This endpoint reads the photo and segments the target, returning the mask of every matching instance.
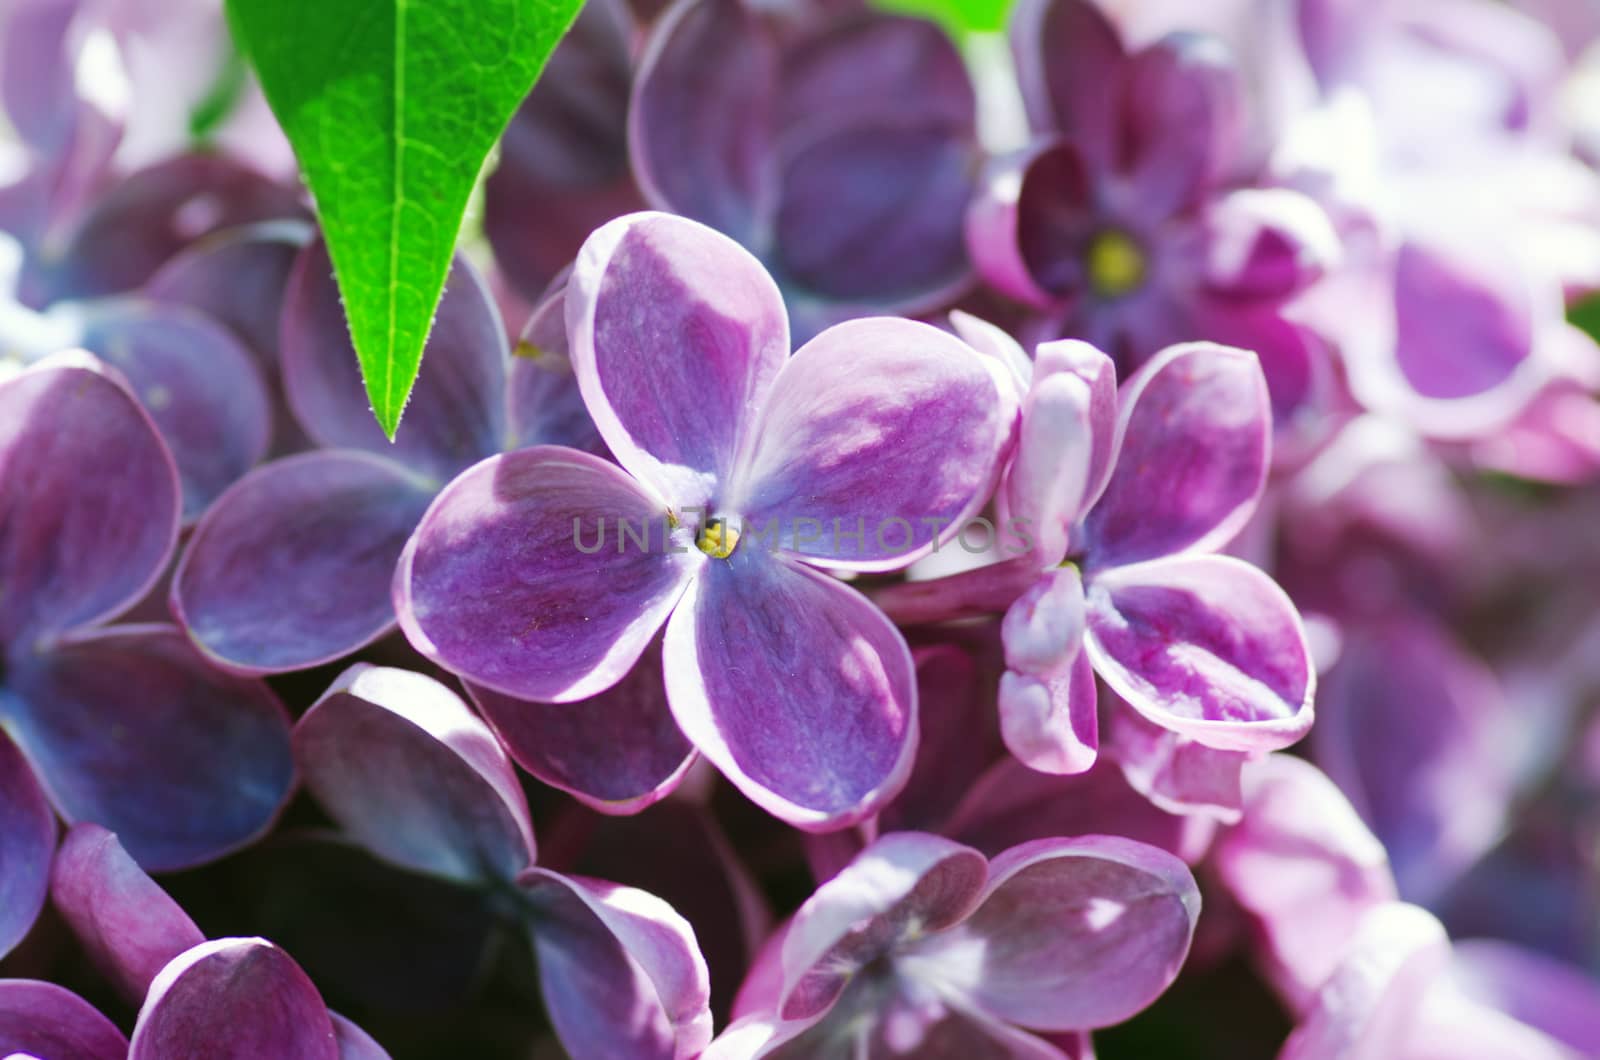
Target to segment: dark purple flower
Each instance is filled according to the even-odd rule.
[[[500,321],[475,269],[458,261],[437,316],[412,401],[394,443],[389,443],[370,415],[326,249],[320,241],[302,250],[287,283],[278,356],[287,403],[306,434],[324,447],[265,464],[233,484],[205,513],[184,551],[171,591],[172,611],[198,647],[216,663],[238,673],[260,674],[308,667],[344,656],[394,628],[388,587],[404,542],[440,487],[461,470],[503,449],[545,442],[595,445],[592,426],[571,408],[577,404],[571,370],[565,366],[562,332],[541,337],[544,347],[525,342],[511,358]],[[561,311],[559,295],[534,321]]]
[[[998,696],[1002,732],[1011,751],[1035,769],[1065,774],[1090,768],[1099,747],[1095,674],[1154,725],[1220,752],[1261,752],[1294,743],[1311,727],[1314,673],[1296,609],[1268,575],[1238,559],[1212,554],[1234,537],[1255,511],[1269,467],[1270,418],[1265,384],[1255,358],[1243,351],[1199,342],[1163,350],[1117,392],[1111,360],[1085,342],[1066,340],[1040,345],[1022,408],[1018,439],[998,497],[1003,519],[1029,550],[1014,558],[940,579],[891,587],[876,598],[901,620],[928,621],[1001,608],[1007,667]],[[973,318],[958,317],[957,326],[987,348],[1001,349],[1011,340]]]
[[[973,206],[967,232],[974,260],[989,283],[1045,313],[1044,337],[1080,337],[1109,352],[1129,371],[1173,343],[1206,338],[1256,351],[1262,360],[1281,428],[1292,425],[1294,412],[1318,398],[1327,372],[1323,342],[1293,314],[1293,303],[1337,260],[1338,238],[1321,208],[1310,197],[1283,187],[1255,187],[1241,134],[1245,96],[1226,51],[1216,39],[1178,32],[1133,50],[1092,0],[1025,0],[1012,15],[1012,38],[1029,121],[1039,140],[993,168],[985,197]]]
[[[59,354],[0,384],[0,646],[3,660],[0,718],[59,813],[68,821],[89,820],[117,830],[140,863],[156,869],[195,865],[243,845],[267,828],[287,795],[292,773],[284,708],[264,685],[212,671],[175,628],[164,625],[103,625],[142,597],[166,567],[177,532],[181,505],[174,463],[145,411],[108,369],[83,353]],[[18,812],[26,816],[27,798],[19,795]]]
[[[705,1053],[707,1060],[913,1056],[934,1060],[998,1056],[1047,1060],[1082,1054],[1079,1033],[1125,1020],[1151,1003],[1175,978],[1187,954],[1201,900],[1188,868],[1165,852],[1122,838],[1096,835],[1025,843],[987,860],[978,851],[932,835],[905,832],[885,835],[815,893],[767,947],[741,993],[734,1022]]]
[[[757,261],[734,241],[693,221],[643,212],[607,224],[586,243],[567,289],[567,319],[578,382],[589,411],[621,468],[574,450],[542,445],[485,461],[456,479],[436,500],[406,547],[395,581],[396,604],[406,636],[425,655],[476,684],[519,698],[568,704],[597,695],[622,681],[663,626],[666,699],[685,736],[754,802],[800,827],[826,831],[868,816],[903,783],[915,746],[915,691],[910,657],[899,631],[865,598],[824,571],[894,571],[952,536],[986,499],[1012,415],[997,365],[942,331],[909,321],[869,318],[830,328],[789,357],[789,331],[779,290]]]
[[[712,1036],[707,971],[688,923],[661,900],[645,892],[599,880],[565,876],[534,865],[535,847],[529,811],[511,763],[489,730],[457,695],[435,680],[416,673],[361,664],[344,673],[295,727],[295,754],[311,791],[349,837],[382,859],[406,869],[477,886],[508,898],[522,928],[531,935],[547,1011],[557,1032],[576,1054],[686,1060],[697,1055]]]
[[[652,28],[635,76],[630,70],[628,20],[618,5],[594,4],[556,60],[570,76],[543,80],[507,133],[501,169],[491,181],[486,220],[500,262],[528,295],[575,251],[586,227],[646,203],[709,224],[738,240],[760,258],[784,291],[795,339],[802,342],[832,323],[855,316],[934,309],[967,286],[969,272],[960,225],[979,167],[973,91],[958,51],[932,23],[867,11],[859,5],[770,7],[741,0],[683,0],[664,13]]]

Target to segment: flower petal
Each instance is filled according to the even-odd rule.
[[[1119,131],[1121,84],[1126,58],[1117,30],[1092,0],[1020,0],[1011,16],[1010,33],[1028,117],[1035,132],[1062,132],[1080,144],[1101,169],[1113,162]]]
[[[1119,705],[1111,709],[1107,753],[1118,763],[1130,785],[1161,808],[1175,814],[1208,815],[1226,823],[1238,820],[1243,802],[1241,772],[1250,757],[1246,752],[1214,749],[1155,724],[1136,711]]]
[[[1089,583],[1087,648],[1097,673],[1135,709],[1160,726],[1220,750],[1257,751],[1278,749],[1299,740],[1311,726],[1315,676],[1301,621],[1291,601],[1267,575],[1238,559],[1222,556],[1178,557],[1104,571]]]
[[[652,649],[614,686],[584,701],[556,704],[531,703],[469,684],[467,690],[516,762],[542,782],[565,791],[603,814],[631,814],[644,809],[673,792],[695,759],[694,749],[676,725],[667,703],[658,647]]]
[[[476,461],[500,451],[507,435],[505,401],[509,360],[503,327],[482,278],[464,257],[456,257],[430,331],[417,379],[403,420],[391,444],[371,413],[325,242],[318,240],[301,251],[285,289],[280,332],[280,352],[285,390],[293,411],[308,434],[325,447],[362,449],[385,456],[441,484]]]
[[[1036,839],[1107,832],[1159,847],[1194,864],[1205,854],[1215,830],[1214,821],[1197,817],[1181,817],[1159,809],[1130,787],[1116,763],[1103,759],[1086,772],[1069,776],[1040,773],[1012,757],[999,760],[971,786],[942,831],[992,857],[1010,847]]]
[[[1450,973],[1452,981],[1467,995],[1555,1038],[1582,1055],[1600,1053],[1600,1030],[1592,1016],[1600,1007],[1600,986],[1582,970],[1538,952],[1493,939],[1470,939],[1454,945]]]
[[[1342,962],[1318,991],[1311,1006],[1279,1055],[1278,1060],[1351,1060],[1402,1055],[1421,1009],[1421,1000],[1443,971],[1449,959],[1449,940],[1438,920],[1422,908],[1397,902],[1380,906],[1368,914],[1348,943]]]
[[[0,979],[0,1053],[6,1056],[35,1057],[51,1060],[127,1060],[128,1041],[112,1022],[75,994],[51,983],[22,979]]]
[[[542,74],[501,136],[499,164],[485,182],[484,228],[502,272],[526,298],[535,299],[573,258],[589,233],[609,219],[645,207],[628,165],[627,115],[632,79],[631,39],[637,31],[624,0],[594,0],[583,5],[573,25],[552,54]]]
[[[771,277],[750,253],[724,235],[688,219],[647,212],[622,217],[598,229],[583,246],[568,283],[566,299],[568,331],[574,368],[586,403],[603,438],[624,468],[648,483],[675,507],[707,502],[718,483],[725,483],[789,352],[788,326],[782,299]]]
[[[705,555],[669,533],[665,506],[613,465],[587,454],[558,447],[534,447],[487,460],[457,478],[435,500],[408,543],[395,575],[394,596],[403,631],[418,650],[445,668],[508,695],[542,701],[569,702],[589,698],[622,680],[660,627]]]
[[[1008,751],[1034,770],[1055,774],[1083,773],[1095,764],[1098,752],[1097,691],[1092,667],[1086,652],[1078,651],[1064,671],[1043,677],[1009,670],[1001,676],[998,703],[1002,734]]]
[[[776,547],[825,565],[858,570],[900,569],[962,530],[987,500],[1015,413],[1003,367],[933,326],[899,319],[871,318],[835,325],[801,348],[779,374],[763,417],[752,456],[725,505],[743,515],[747,535],[775,531]],[[996,534],[988,534],[988,548],[997,547]]]
[[[51,871],[50,888],[52,900],[95,966],[131,1003],[141,1004],[153,980],[168,962],[206,939],[174,900],[139,868],[113,834],[93,823],[76,824],[67,834]]]
[[[171,457],[147,414],[98,362],[79,353],[54,356],[0,385],[0,623],[0,644],[11,646],[111,616],[139,599],[159,577],[177,535],[180,506],[178,479]]]
[[[530,869],[521,882],[525,893],[538,909],[533,939],[539,962],[541,989],[552,1024],[565,1044],[579,1053],[657,1060],[689,1060],[710,1042],[709,975],[690,926],[665,903],[646,892],[601,881],[572,879],[541,869]]]
[[[284,458],[251,472],[218,498],[193,532],[179,562],[171,593],[172,612],[199,648],[219,665],[240,673],[280,672],[326,663],[353,652],[393,628],[395,616],[389,590],[400,554],[432,498],[426,487],[396,463],[357,450],[320,450]]]
[[[948,300],[968,275],[961,220],[974,189],[978,160],[973,89],[958,51],[947,34],[926,20],[878,15],[834,22],[786,52],[778,153],[784,167],[770,260],[783,281],[812,296],[885,311]]]
[[[334,1030],[339,1051],[339,1060],[391,1060],[389,1054],[369,1035],[357,1025],[336,1013],[330,1011],[329,1014]]]
[[[1092,395],[1088,384],[1074,373],[1060,372],[1039,377],[1024,398],[1016,451],[1006,472],[1003,493],[1006,516],[1027,530],[1037,542],[1036,549],[1043,563],[1058,563],[1067,554],[1069,531],[1078,522],[1088,496],[1096,428],[1091,416]]]
[[[1262,492],[1270,462],[1270,404],[1264,377],[1253,353],[1207,343],[1174,345],[1154,358],[1122,388],[1118,454],[1111,480],[1085,522],[1091,563],[1102,568],[1188,551],[1214,551],[1233,538],[1251,517]]]
[[[129,291],[139,286],[179,250],[210,233],[233,226],[262,221],[307,216],[296,190],[262,176],[258,172],[220,153],[195,153],[178,156],[135,172],[114,182],[73,229],[62,252],[42,277],[44,301],[82,298]]]
[[[272,410],[263,379],[248,350],[225,328],[184,307],[126,300],[88,311],[82,343],[122,373],[156,424],[175,459],[182,484],[186,519],[198,518],[215,497],[265,455],[270,439]]]
[[[967,996],[988,1015],[1029,1028],[1060,1031],[1090,1029],[1120,1022],[1146,1007],[1172,983],[1186,958],[1200,906],[1200,894],[1188,867],[1167,852],[1117,836],[1089,836],[1075,839],[1044,839],[1013,848],[992,860],[987,888],[975,911],[957,928],[916,945],[914,960],[930,974],[958,977]]]
[[[358,664],[343,673],[294,728],[294,752],[310,790],[342,828],[379,857],[408,869],[467,882],[510,881],[534,861],[535,845],[526,802],[512,766],[490,730],[453,691],[428,676],[404,670]]]
[[[682,731],[721,772],[760,807],[807,831],[831,831],[870,816],[897,793],[909,773],[917,743],[915,675],[908,648],[897,629],[860,594],[826,575],[782,558],[737,549],[726,561],[709,561],[668,623],[663,653],[669,703]]]
[[[47,892],[56,839],[55,817],[25,758],[7,736],[0,732],[0,958],[10,951],[27,935],[43,906]]]
[[[1135,197],[1145,216],[1163,218],[1197,204],[1235,154],[1240,132],[1240,85],[1223,42],[1204,33],[1175,33],[1133,55],[1125,67],[1123,111],[1115,115],[1129,181],[1129,195]]]
[[[200,1056],[226,1056],[240,1060],[339,1060],[339,1048],[330,1017],[316,987],[287,953],[261,938],[225,938],[195,946],[168,964],[157,977],[141,1010],[130,1044],[128,1060],[172,1060]]]
[[[1414,619],[1375,620],[1345,642],[1320,694],[1321,722],[1314,730],[1316,759],[1346,794],[1386,847],[1402,892],[1410,899],[1431,903],[1502,837],[1521,781],[1513,736],[1525,716],[1512,710],[1493,673],[1429,623]]]
[[[66,821],[91,820],[114,832],[139,864],[152,872],[199,865],[245,845],[268,829],[288,796],[293,771],[288,742],[288,723],[282,706],[265,684],[224,674],[210,667],[175,627],[123,625],[64,640],[14,666],[10,675],[18,705],[6,718],[8,727],[39,773],[43,785]]]
[[[856,973],[877,957],[887,956],[926,932],[939,932],[959,922],[977,904],[988,870],[983,857],[972,849],[931,834],[906,832],[888,834],[864,850],[851,864],[817,890],[797,912],[782,942],[783,987],[777,1011],[784,1020],[803,1020],[822,1013],[835,1002]]]
[[[756,12],[737,0],[704,0],[674,5],[654,27],[635,79],[628,123],[629,146],[638,183],[655,206],[703,222],[749,245],[759,238],[774,205],[771,138],[780,56]],[[717,63],[707,64],[707,56],[718,56]]]
[[[1292,1008],[1299,1010],[1336,968],[1341,954],[1368,911],[1398,897],[1384,849],[1359,818],[1342,793],[1314,765],[1288,755],[1272,754],[1248,766],[1243,773],[1245,800],[1241,822],[1220,838],[1214,852],[1214,867],[1235,901],[1254,917],[1266,952],[1266,976]]]

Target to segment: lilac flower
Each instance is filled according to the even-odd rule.
[[[825,831],[868,816],[902,783],[915,747],[915,691],[910,657],[899,631],[863,597],[820,569],[879,571],[903,567],[951,535],[985,500],[1012,416],[993,363],[936,328],[899,320],[859,320],[827,330],[791,356],[782,299],[760,264],[730,239],[691,221],[645,212],[610,222],[586,243],[567,290],[567,318],[579,388],[600,432],[622,467],[560,447],[535,447],[485,461],[455,480],[436,500],[406,547],[395,580],[396,607],[409,640],[430,659],[478,684],[519,698],[567,703],[605,692],[628,674],[664,623],[665,688],[675,720],[699,751],[759,805],[801,827]],[[629,546],[618,521],[643,529],[648,539]],[[592,546],[608,521],[614,529],[609,545]]]
[[[1173,343],[1205,338],[1254,350],[1262,360],[1281,427],[1292,426],[1292,413],[1321,398],[1327,371],[1322,340],[1294,315],[1293,303],[1337,260],[1339,242],[1326,216],[1311,198],[1288,188],[1255,187],[1240,128],[1246,103],[1237,74],[1220,42],[1196,33],[1175,33],[1134,51],[1092,0],[1026,0],[1014,12],[1010,29],[1029,120],[1038,140],[994,167],[984,198],[974,204],[967,227],[971,253],[986,281],[1044,313],[1041,338],[1080,337],[1109,352],[1129,371]]]
[[[228,938],[208,941],[181,908],[134,863],[111,832],[87,823],[71,829],[52,871],[51,898],[95,965],[139,1012],[131,1040],[115,1053],[50,1051],[39,1055],[164,1060],[220,1054],[251,1060],[385,1060],[388,1055],[357,1027],[327,1009],[313,983],[283,950],[262,938]],[[49,1008],[37,1000],[17,1012],[19,1026],[10,1033],[0,1027],[0,1049],[19,1048],[17,1036],[49,1034],[53,1017],[69,1013],[78,1031],[100,1032],[110,1025],[85,1005],[74,1006],[58,996]],[[14,986],[0,981],[0,998]]]
[[[487,221],[500,260],[527,294],[560,262],[556,247],[577,222],[595,223],[627,210],[641,190],[648,205],[704,222],[735,238],[762,260],[784,292],[795,338],[804,342],[831,323],[861,315],[934,309],[967,286],[969,274],[960,217],[973,192],[979,163],[973,91],[958,51],[936,27],[925,21],[872,13],[855,4],[773,7],[737,0],[680,0],[652,28],[627,99],[628,53],[625,17],[612,5],[601,5],[580,24],[582,48],[572,48],[567,67],[588,90],[576,105],[567,96],[576,86],[543,82],[508,133],[506,161],[492,186]],[[589,189],[579,196],[551,197],[576,181]],[[565,149],[528,158],[529,149],[554,142]],[[629,154],[636,187],[618,169]]]
[[[1090,1029],[1120,1022],[1147,1006],[1174,980],[1188,952],[1201,897],[1187,868],[1173,856],[1131,840],[1095,835],[1022,844],[987,861],[978,851],[935,836],[911,832],[885,835],[815,893],[767,947],[741,993],[736,1022],[705,1052],[707,1060],[766,1057],[805,1058],[918,1056],[929,1060],[998,1055],[1045,1059],[1083,1055]]]
[[[283,707],[263,685],[213,672],[170,625],[103,625],[143,596],[165,568],[177,533],[180,505],[173,459],[129,391],[102,365],[80,352],[55,356],[0,384],[0,639],[4,663],[0,721],[22,755],[4,755],[8,787],[18,794],[8,847],[38,818],[23,769],[30,768],[57,811],[68,821],[89,820],[117,828],[142,865],[171,869],[196,864],[241,846],[267,828],[286,796],[292,775]]]
[[[1183,344],[1161,352],[1117,392],[1110,359],[1084,342],[1066,340],[1040,345],[1022,410],[1018,439],[999,497],[1004,520],[1028,531],[1033,548],[1023,556],[944,578],[892,587],[876,597],[898,619],[921,622],[1002,608],[1007,670],[1000,684],[999,709],[1005,743],[1024,763],[1047,772],[1078,773],[1094,763],[1099,743],[1095,673],[1149,721],[1195,743],[1223,752],[1261,752],[1296,742],[1311,726],[1314,673],[1298,615],[1283,591],[1263,572],[1235,558],[1212,555],[1246,524],[1258,504],[1268,467],[1269,427],[1266,387],[1252,355],[1211,344]],[[1015,345],[994,328],[962,316],[957,323],[976,342],[999,352]]]
[[[394,615],[387,590],[403,543],[442,484],[470,464],[504,448],[547,441],[593,444],[592,428],[562,400],[560,391],[574,389],[559,349],[523,348],[513,364],[498,317],[475,271],[458,262],[439,311],[413,400],[393,445],[385,439],[368,410],[325,248],[319,241],[300,252],[285,291],[279,356],[286,399],[305,433],[325,447],[269,463],[241,478],[219,497],[196,527],[173,579],[172,610],[198,648],[219,665],[238,673],[257,674],[302,668],[340,658],[393,629]],[[544,314],[561,312],[559,299]]]
[[[642,1060],[686,1060],[697,1055],[711,1037],[708,974],[689,925],[660,899],[639,890],[597,880],[569,877],[534,865],[535,843],[528,808],[510,762],[490,731],[452,691],[425,675],[361,664],[344,673],[295,727],[295,754],[311,791],[348,836],[380,858],[405,869],[484,888],[507,897],[536,952],[545,1004],[556,1031],[575,1055],[638,1057]]]

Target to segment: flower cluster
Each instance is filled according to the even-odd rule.
[[[1586,0],[1014,0],[1003,32],[962,31],[853,0],[589,0],[505,131],[433,321],[413,398],[392,441],[370,413],[332,262],[288,144],[229,39],[222,4],[14,0],[0,4],[0,1048],[7,1060],[355,1060],[569,1056],[582,1060],[1076,1060],[1213,1055],[1309,1060],[1579,1060],[1600,1055],[1600,547],[1600,300],[1600,17]]]

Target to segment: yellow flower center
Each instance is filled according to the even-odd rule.
[[[1097,234],[1090,243],[1086,255],[1089,284],[1096,294],[1103,298],[1114,299],[1131,293],[1143,283],[1146,271],[1145,255],[1137,243],[1127,234],[1117,229],[1106,229]]]
[[[739,531],[724,519],[715,518],[708,521],[701,531],[696,543],[697,547],[712,558],[725,559],[733,552],[737,545],[740,537]]]

